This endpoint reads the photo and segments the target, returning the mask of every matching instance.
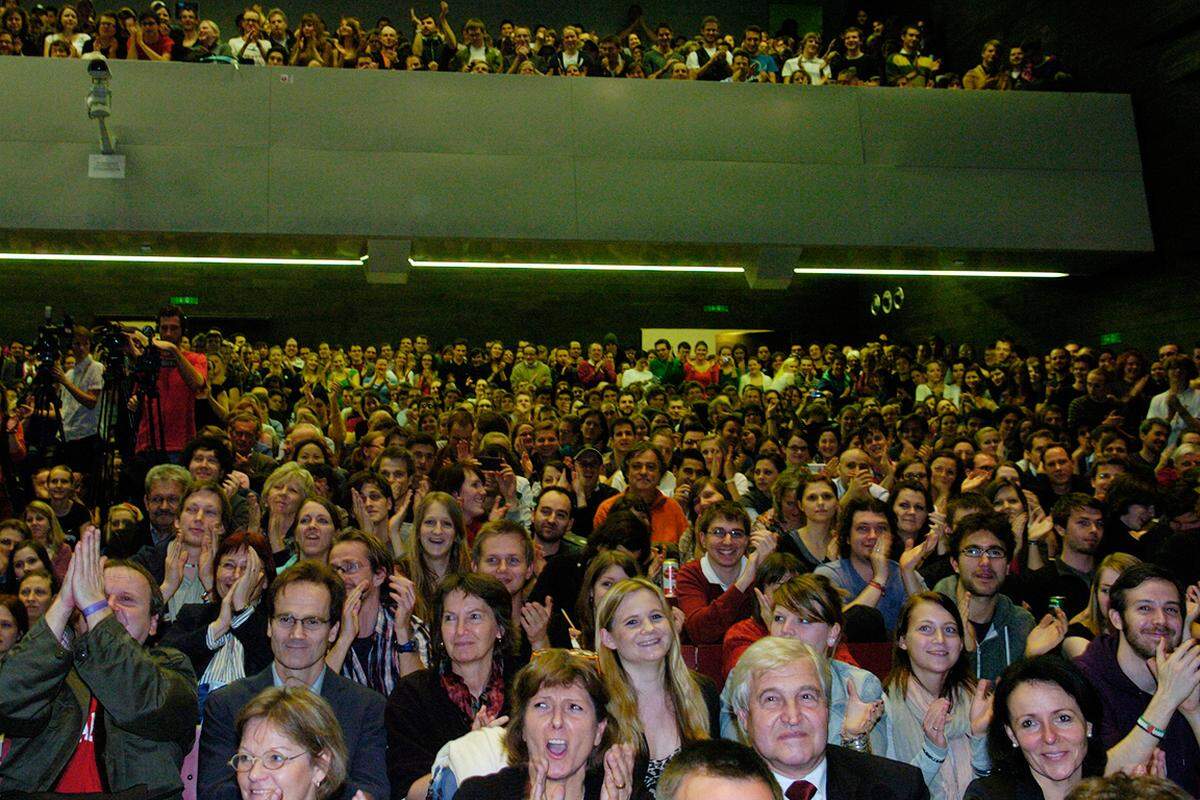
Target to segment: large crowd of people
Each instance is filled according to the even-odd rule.
[[[1065,342],[1042,353],[1006,337],[984,346],[941,341],[765,344],[752,340],[624,343],[611,333],[592,341],[434,342],[420,333],[369,343],[251,341],[242,334],[188,330],[180,308],[161,308],[155,331],[47,327],[4,346],[0,510],[0,790],[157,797],[398,800],[754,797],[799,799],[1185,797],[1200,791],[1200,350],[1167,343],[1150,353]]]
[[[827,44],[819,31],[801,31],[792,19],[773,32],[753,24],[740,31],[723,31],[718,17],[703,17],[696,31],[677,31],[667,22],[652,23],[634,6],[622,31],[600,33],[577,23],[554,26],[504,18],[492,32],[479,17],[466,18],[457,29],[449,22],[449,3],[420,13],[411,8],[408,21],[380,17],[370,26],[351,14],[339,17],[336,27],[313,11],[301,15],[298,23],[282,9],[248,5],[233,21],[235,36],[225,38],[217,21],[200,17],[198,4],[184,1],[173,7],[160,0],[141,12],[129,7],[97,12],[90,3],[54,5],[40,2],[27,12],[16,0],[9,0],[0,15],[0,55],[200,62],[222,61],[258,65],[563,76],[701,80],[713,81],[1008,90],[1068,89],[1072,77],[1039,40],[983,43],[978,62],[951,67],[939,53],[925,19],[884,18],[860,8],[845,26],[832,30]]]

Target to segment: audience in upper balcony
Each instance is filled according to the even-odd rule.
[[[1068,87],[1070,78],[1054,54],[1045,53],[1037,39],[1005,46],[995,38],[984,43],[979,64],[961,74],[944,69],[944,57],[934,52],[924,19],[900,27],[860,10],[823,51],[819,31],[797,36],[792,19],[772,35],[756,24],[745,27],[740,45],[733,34],[723,34],[717,17],[704,16],[694,37],[678,36],[666,21],[651,27],[635,5],[625,28],[615,33],[588,30],[574,22],[557,29],[503,19],[494,38],[483,20],[469,17],[456,33],[449,20],[450,6],[443,0],[435,11],[410,9],[411,33],[384,16],[369,31],[353,16],[340,16],[336,28],[313,12],[303,14],[294,26],[282,8],[247,7],[233,20],[239,34],[222,43],[217,21],[200,19],[196,3],[180,3],[174,20],[164,0],[156,0],[140,17],[127,7],[114,11],[94,11],[90,5],[37,6],[38,13],[30,14],[10,0],[0,19],[0,55],[10,55],[186,61],[234,60],[247,65],[290,66],[468,72],[472,73],[701,80],[732,83],[790,83],[808,86],[831,85],[985,89],[1056,89]]]

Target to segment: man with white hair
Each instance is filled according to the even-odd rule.
[[[733,688],[730,699],[741,739],[764,759],[787,800],[854,800],[927,800],[930,794],[916,767],[827,743],[831,671],[827,660],[810,646],[794,639],[767,637],[750,646],[741,657],[728,679]]]

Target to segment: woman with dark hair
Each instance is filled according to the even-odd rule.
[[[5,10],[2,17],[3,28],[13,36],[15,46],[20,50],[20,54],[26,56],[40,56],[42,53],[30,28],[28,15],[26,11],[18,6],[12,6]]]
[[[796,556],[800,560],[802,572],[810,572],[836,556],[834,528],[837,517],[837,490],[831,479],[822,475],[814,475],[789,469],[776,483],[774,490],[776,510],[773,529],[780,534],[779,550]]]
[[[395,797],[424,798],[430,782],[430,772],[439,749],[448,742],[479,728],[505,724],[508,718],[508,675],[516,633],[512,618],[512,599],[507,589],[494,577],[473,573],[449,574],[437,587],[430,624],[434,665],[400,678],[388,700],[385,714],[389,754],[388,773]]]
[[[9,594],[0,594],[0,657],[7,653],[29,630],[29,621],[25,605],[17,596]]]
[[[460,462],[456,462],[442,467],[437,473],[432,486],[433,490],[451,495],[457,502],[461,510],[466,533],[466,543],[470,544],[488,517],[487,494],[483,477],[476,467]]]
[[[893,666],[884,684],[885,721],[888,749],[886,756],[920,768],[933,800],[958,800],[975,777],[987,774],[990,769],[986,737],[991,710],[986,681],[974,681],[964,651],[961,616],[955,602],[939,592],[922,592],[911,595],[902,607],[896,628],[897,636],[893,652]]]
[[[772,508],[772,489],[776,481],[786,468],[784,458],[777,454],[759,452],[753,459],[751,487],[741,495],[740,502],[755,517]]]
[[[43,55],[48,58],[51,44],[61,40],[70,46],[72,57],[80,57],[83,47],[91,37],[80,30],[82,26],[77,9],[73,5],[65,4],[58,11],[54,32],[44,38],[43,45]]]
[[[950,500],[959,494],[963,476],[963,471],[958,460],[953,451],[949,450],[939,450],[932,455],[929,464],[929,482],[935,509],[944,513]]]
[[[634,748],[629,743],[618,743],[619,724],[612,712],[609,693],[593,658],[568,649],[543,651],[515,676],[512,693],[514,717],[505,734],[504,745],[510,765],[495,774],[467,779],[455,796],[461,800],[511,800],[555,798],[569,800],[629,800],[634,790]]]
[[[709,351],[707,343],[703,341],[697,341],[694,346],[689,357],[685,360],[683,365],[685,381],[694,381],[702,386],[717,385],[721,377],[721,370],[720,363],[715,359],[709,359],[708,355]]]
[[[1045,655],[1019,661],[1009,666],[1000,677],[993,700],[994,712],[989,728],[988,736],[994,773],[977,779],[967,787],[964,800],[1061,800],[1086,777],[1103,775],[1107,755],[1098,736],[1093,737],[1093,725],[1100,719],[1101,703],[1094,689],[1080,670],[1071,663],[1055,655]]]
[[[320,66],[327,67],[334,66],[334,57],[331,53],[332,47],[329,41],[329,37],[325,35],[325,24],[322,19],[312,12],[300,17],[300,28],[295,45],[292,49],[292,64],[303,67],[312,66],[312,61],[317,61]]]
[[[843,640],[846,627],[846,618],[842,610],[840,591],[824,576],[808,574],[793,577],[759,595],[759,606],[766,623],[763,635],[794,639],[806,643],[829,659],[831,683],[829,697],[828,742],[862,751],[887,752],[884,726],[878,725],[883,713],[882,686],[878,678],[855,664]],[[734,686],[727,682],[723,698],[722,732],[728,738],[737,738],[731,703]],[[727,664],[731,671],[736,661]]]
[[[272,655],[267,633],[268,617],[266,603],[260,602],[264,592],[275,576],[271,547],[263,534],[239,531],[223,539],[216,550],[214,584],[215,596],[207,603],[188,604],[182,607],[163,639],[163,644],[175,647],[188,656],[199,682],[201,705],[207,693],[248,675],[257,674],[271,663]]]
[[[1127,553],[1112,553],[1104,558],[1096,567],[1092,581],[1088,606],[1071,619],[1062,646],[1062,653],[1069,658],[1079,658],[1096,637],[1115,633],[1108,615],[1110,589],[1122,572],[1142,561]]]
[[[1099,555],[1122,552],[1145,559],[1149,555],[1140,534],[1136,538],[1132,532],[1147,530],[1156,514],[1156,505],[1159,501],[1155,488],[1135,475],[1119,474],[1109,485],[1105,499],[1108,511],[1104,524],[1104,534],[1099,546]]]
[[[837,426],[833,424],[811,429],[813,438],[810,442],[811,448],[815,455],[815,460],[822,463],[827,463],[841,453],[841,440]]]
[[[891,489],[889,501],[897,521],[896,537],[893,546],[893,557],[898,558],[903,551],[924,540],[930,529],[929,521],[933,508],[932,497],[928,488],[922,483],[912,480],[900,480]]]
[[[640,567],[634,557],[622,549],[602,551],[591,559],[584,573],[575,609],[575,621],[582,627],[572,631],[572,635],[583,649],[595,650],[595,619],[596,610],[608,590],[618,582],[640,576]]]
[[[889,558],[896,522],[890,506],[874,498],[863,500],[851,500],[840,509],[837,539],[839,559],[819,566],[814,572],[825,576],[848,594],[848,606],[867,606],[875,608],[882,614],[886,629],[890,632],[896,629],[901,607],[907,597],[926,588],[916,571],[924,557],[930,553],[935,542],[932,537],[904,552],[898,562]]]
[[[47,550],[42,544],[32,540],[23,540],[14,546],[9,560],[8,571],[8,582],[15,587],[29,570],[41,568],[52,574],[55,574],[54,567]]]

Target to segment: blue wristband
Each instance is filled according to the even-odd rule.
[[[84,618],[86,618],[97,612],[102,610],[108,607],[108,600],[101,600],[103,601],[98,601],[87,607],[81,610]]]

